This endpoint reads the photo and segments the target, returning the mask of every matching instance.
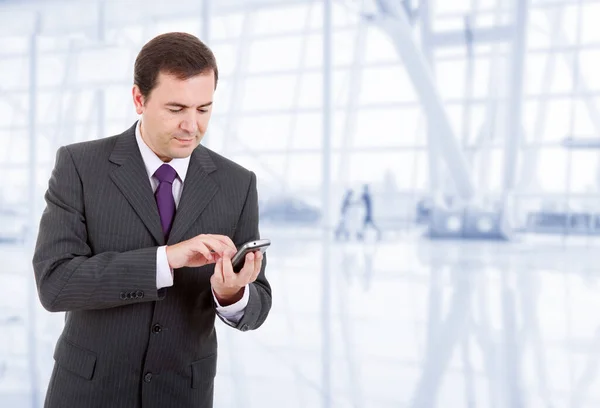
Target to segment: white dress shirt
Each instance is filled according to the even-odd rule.
[[[164,163],[149,147],[142,138],[140,129],[141,123],[140,119],[136,126],[136,140],[145,165],[146,170],[154,193],[157,189],[159,182],[153,175],[160,166]],[[213,297],[216,305],[216,310],[219,315],[231,324],[237,324],[243,316],[249,299],[249,291],[246,285],[242,300],[228,306],[221,306],[213,293]],[[173,286],[173,272],[168,263],[166,252],[166,246],[160,246],[157,251],[157,267],[156,284],[158,289],[165,287]],[[182,191],[190,160],[190,156],[185,158],[174,158],[168,164],[176,170],[177,176],[172,185],[172,191],[176,207],[178,207]]]

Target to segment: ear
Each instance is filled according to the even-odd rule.
[[[145,98],[144,98],[138,85],[134,85],[132,89],[132,94],[133,100],[137,114],[140,115],[143,113],[144,109]]]

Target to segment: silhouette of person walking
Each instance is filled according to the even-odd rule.
[[[351,189],[348,189],[345,194],[342,203],[340,211],[340,220],[338,225],[335,231],[335,236],[336,240],[340,240],[340,236],[344,235],[343,236],[345,240],[349,240],[350,233],[348,229],[348,211],[352,204],[352,200],[353,192]]]
[[[372,197],[369,188],[368,184],[365,184],[363,188],[363,192],[360,198],[364,205],[364,219],[363,223],[362,230],[357,233],[357,237],[360,241],[364,239],[365,233],[368,227],[370,227],[376,231],[377,235],[377,240],[381,240],[381,233],[380,229],[376,226],[373,220],[372,205]]]

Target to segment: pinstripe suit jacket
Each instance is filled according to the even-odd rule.
[[[39,298],[43,306],[51,312],[66,311],[65,326],[55,348],[55,362],[46,397],[46,408],[119,408],[212,407],[214,377],[216,373],[217,341],[214,326],[216,312],[209,280],[215,266],[174,270],[174,286],[160,290],[156,288],[156,247],[165,244],[156,203],[136,141],[135,125],[120,135],[59,148],[45,198],[47,206],[42,216],[33,262]],[[203,233],[228,235],[238,247],[246,241],[259,238],[256,181],[255,174],[200,145],[192,154],[180,202],[167,244],[173,244]],[[266,257],[257,282],[249,285],[249,300],[244,316],[235,327],[242,331],[256,329],[265,321],[271,306],[271,288],[265,276]]]

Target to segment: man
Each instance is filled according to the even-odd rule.
[[[214,327],[215,313],[227,324],[242,331],[256,329],[265,321],[271,306],[271,288],[265,276],[266,259],[259,253],[247,255],[243,269],[238,274],[232,271],[231,257],[242,243],[259,238],[256,175],[199,144],[209,124],[218,72],[213,54],[198,38],[181,32],[158,36],[142,47],[134,66],[133,102],[141,120],[120,135],[59,148],[46,196],[47,206],[42,217],[33,263],[41,305],[51,312],[66,311],[65,327],[54,351],[55,364],[46,395],[45,407],[119,408],[212,407],[214,377],[216,373],[217,341]]]
[[[336,240],[340,240],[340,237],[343,236],[344,240],[348,241],[350,234],[348,228],[348,214],[353,204],[353,193],[352,189],[347,189],[342,202],[340,213],[340,220],[338,226],[335,231],[335,236]]]
[[[381,240],[381,231],[375,224],[373,220],[372,199],[368,184],[363,185],[363,192],[361,195],[360,199],[364,204],[364,214],[362,230],[356,234],[359,240],[363,240],[368,226],[374,229],[377,235],[377,240]]]

